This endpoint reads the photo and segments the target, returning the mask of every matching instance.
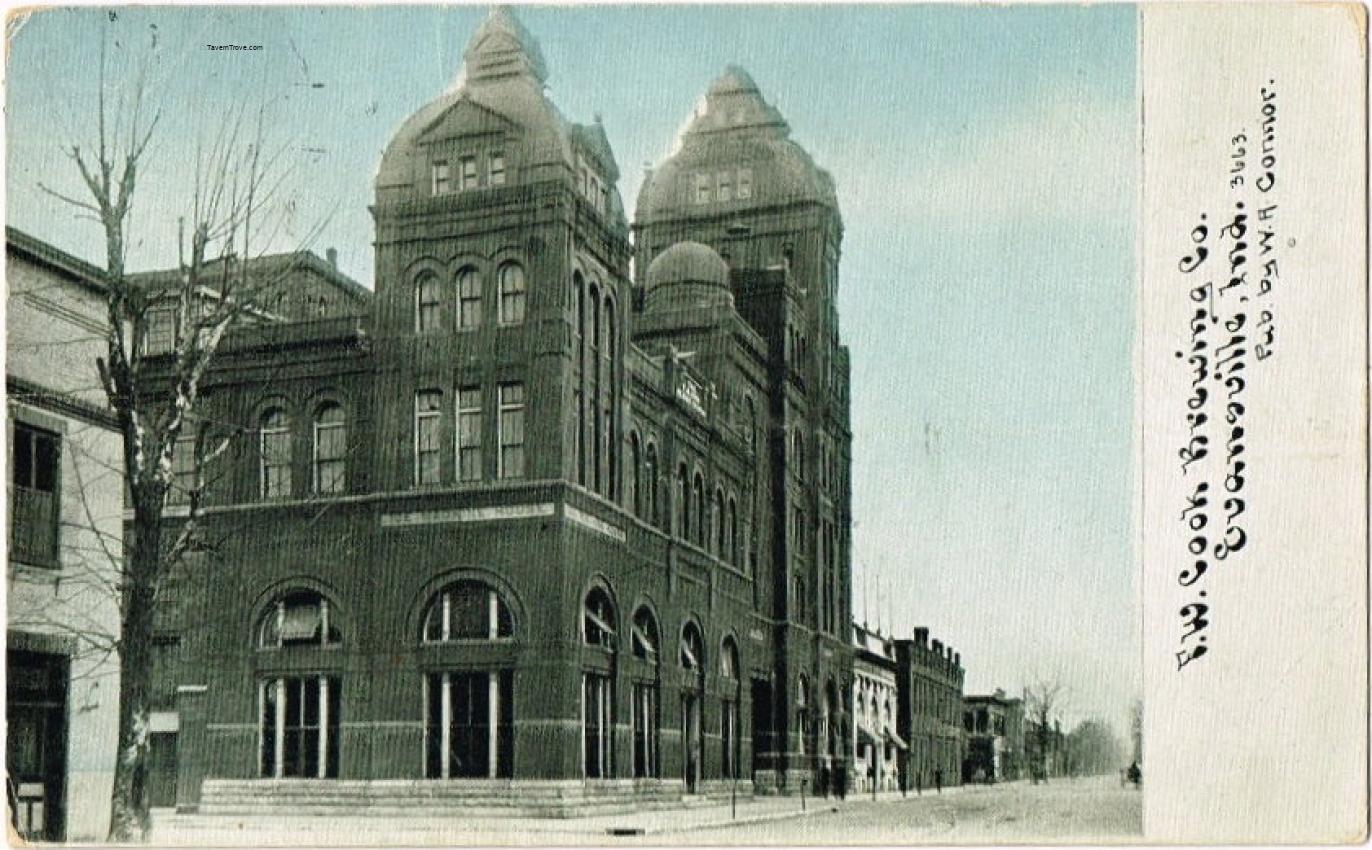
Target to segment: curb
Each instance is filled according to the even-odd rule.
[[[797,810],[767,813],[688,826],[668,826],[645,828],[628,833],[611,832],[612,828],[606,830],[607,835],[634,835],[638,836],[697,831],[711,829],[725,828],[783,820],[804,818],[822,814],[836,813],[840,810],[839,806],[833,804],[804,810]]]

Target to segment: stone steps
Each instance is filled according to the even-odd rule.
[[[685,794],[684,783],[677,780],[408,780],[206,779],[203,785],[198,815],[215,817],[238,816],[242,817],[360,815],[370,817],[581,817],[649,810],[692,809],[719,805],[728,800],[733,788],[728,782],[704,782],[698,794]],[[752,783],[740,783],[739,799],[752,799]],[[179,815],[179,819],[197,815]]]

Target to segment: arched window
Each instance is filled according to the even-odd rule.
[[[588,286],[585,308],[589,321],[586,345],[587,392],[584,400],[589,443],[587,483],[595,493],[602,492],[603,474],[603,445],[602,420],[600,412],[602,380],[601,371],[602,319],[599,290],[596,284]]]
[[[585,338],[586,334],[584,300],[585,296],[583,279],[579,273],[574,273],[569,294],[573,317],[572,362],[573,412],[575,433],[571,440],[572,465],[576,481],[583,487],[586,483],[586,468],[585,383]]]
[[[795,706],[797,719],[798,741],[799,754],[802,759],[806,757],[808,750],[809,722],[810,718],[808,711],[809,684],[807,678],[804,674],[800,674],[797,679],[797,688]]]
[[[604,493],[610,500],[617,500],[619,493],[619,453],[615,432],[614,411],[616,407],[616,381],[614,371],[616,360],[616,325],[614,304],[607,290],[603,304],[603,337],[601,349],[603,362],[602,397],[603,438],[605,445],[607,476]]]
[[[694,541],[703,548],[706,544],[707,505],[703,477],[698,471],[694,478],[694,502],[693,506],[694,518]]]
[[[335,403],[327,403],[318,409],[314,422],[314,469],[313,484],[314,492],[320,494],[333,494],[345,492],[346,427],[342,407]]]
[[[265,649],[301,646],[334,646],[342,643],[342,634],[331,614],[328,600],[319,593],[311,590],[296,590],[283,595],[267,608],[259,624],[258,633],[258,646]]]
[[[688,539],[689,535],[690,510],[689,501],[688,469],[683,462],[678,468],[676,479],[676,490],[673,508],[674,514],[674,530],[681,539]]]
[[[720,674],[726,683],[732,683],[732,689],[727,691],[721,701],[720,731],[721,745],[721,762],[724,778],[729,779],[737,778],[738,768],[741,754],[738,747],[739,710],[738,701],[740,693],[739,665],[737,647],[731,637],[726,637],[722,643],[720,657]]]
[[[423,620],[422,640],[427,643],[444,642],[458,640],[492,640],[511,637],[513,633],[513,620],[507,604],[493,587],[477,580],[460,580],[446,587],[434,596],[425,613]]]
[[[593,665],[582,673],[583,768],[586,778],[601,778],[612,774],[612,733],[614,718],[611,676],[603,666]],[[584,644],[613,652],[615,637],[615,618],[612,602],[604,589],[596,587],[584,599],[582,635]]]
[[[659,508],[659,484],[658,480],[659,468],[656,445],[650,441],[647,447],[644,480],[645,491],[643,499],[645,507],[647,521],[658,526],[661,522]]]
[[[441,312],[441,287],[439,279],[435,273],[426,271],[417,278],[415,284],[415,330],[419,333],[433,332],[439,329]]]
[[[291,493],[290,477],[291,469],[291,439],[289,418],[282,408],[273,408],[264,413],[260,421],[259,437],[260,461],[260,496],[267,499],[288,497]]]
[[[629,439],[629,467],[626,478],[626,505],[635,517],[643,518],[641,467],[641,453],[639,435],[635,432],[631,432]]]
[[[480,325],[482,318],[483,293],[481,276],[476,269],[468,267],[459,271],[457,279],[458,301],[458,328],[463,329],[475,328]]]
[[[499,268],[498,275],[500,296],[499,309],[501,324],[514,324],[522,322],[525,316],[526,284],[523,268],[516,263],[506,263]]]
[[[693,621],[688,621],[683,629],[681,638],[679,662],[683,670],[703,674],[706,660],[704,649],[704,641],[699,626]]]
[[[726,522],[724,496],[722,490],[718,488],[714,492],[711,516],[711,540],[712,554],[724,559],[727,555],[725,543],[725,528]]]
[[[739,562],[737,547],[738,533],[737,503],[735,497],[731,494],[728,499],[724,525],[724,548],[721,556],[729,562],[735,564]]]
[[[585,644],[613,650],[615,634],[615,617],[612,603],[607,593],[600,587],[592,589],[586,596],[583,606],[583,640]]]
[[[631,631],[631,649],[633,657],[651,665],[654,671],[652,678],[637,677],[633,680],[631,699],[632,769],[635,778],[658,776],[659,770],[658,742],[659,716],[659,702],[656,669],[659,662],[659,634],[656,622],[648,608],[640,607],[634,614]]]
[[[801,431],[798,426],[793,432],[792,439],[792,461],[795,474],[799,480],[805,481],[805,474],[804,441]]]

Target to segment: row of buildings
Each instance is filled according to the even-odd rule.
[[[215,812],[385,802],[436,812],[499,808],[552,814],[679,802],[684,795],[803,792],[845,777],[850,789],[955,784],[976,758],[986,778],[1009,778],[1022,749],[1014,700],[964,697],[961,657],[922,630],[897,641],[852,625],[849,361],[837,310],[842,225],[832,179],[789,136],[789,126],[743,70],[731,67],[710,86],[672,156],[647,174],[630,225],[616,187],[620,174],[602,125],[567,121],[546,95],[547,70],[537,44],[507,10],[495,9],[468,43],[461,82],[407,119],[386,150],[374,181],[375,291],[361,288],[327,260],[303,252],[249,261],[264,294],[250,321],[226,337],[177,454],[167,523],[183,523],[190,490],[199,490],[203,539],[160,590],[148,791],[154,805]],[[119,611],[110,589],[123,531],[120,440],[94,379],[106,317],[100,271],[25,234],[8,230],[8,406],[11,455],[7,768],[26,834],[71,840],[104,837],[113,753]],[[182,331],[157,296],[174,274],[140,276],[151,297],[144,343],[152,369]],[[193,451],[199,437],[231,447],[197,474]]]

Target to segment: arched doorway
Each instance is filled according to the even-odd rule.
[[[698,625],[688,621],[682,631],[680,661],[684,674],[682,704],[683,775],[688,793],[696,793],[701,776],[703,763],[703,741],[701,717],[703,706],[705,661],[703,636]]]

